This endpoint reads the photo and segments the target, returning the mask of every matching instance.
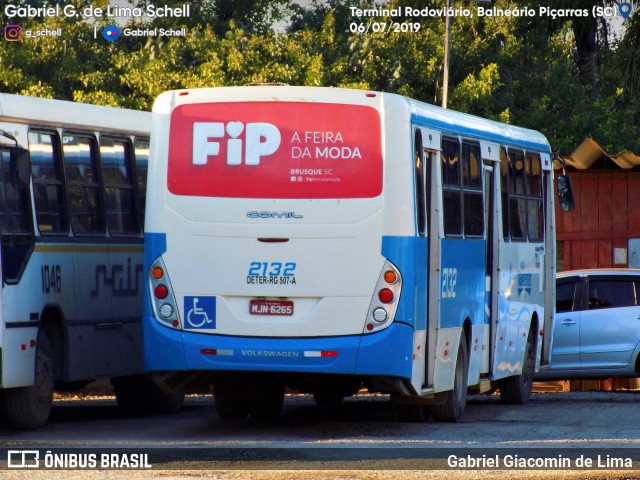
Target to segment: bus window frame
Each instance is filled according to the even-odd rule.
[[[545,214],[541,215],[539,219],[538,230],[539,235],[533,237],[530,232],[529,211],[530,204],[536,203],[540,206],[544,206],[544,172],[542,166],[542,160],[540,152],[501,145],[501,172],[500,176],[503,218],[503,238],[505,242],[515,242],[544,243],[545,231]],[[514,236],[512,225],[514,219],[512,215],[512,201],[519,202],[524,202],[524,225],[522,236]],[[511,173],[515,166],[515,160],[512,155],[512,151],[517,155],[522,154],[522,193],[518,192],[517,178]],[[540,175],[538,192],[532,192],[533,180],[533,175],[527,171],[529,158],[533,166],[533,160],[537,160]]]
[[[110,236],[114,238],[127,238],[138,237],[142,235],[143,227],[140,214],[137,180],[137,176],[134,145],[131,136],[121,135],[116,135],[109,133],[99,134],[98,144],[100,169],[103,185],[105,212],[105,218],[107,230]],[[117,231],[112,229],[109,223],[109,206],[108,189],[117,189],[119,195],[122,190],[133,192],[131,197],[133,210],[131,213],[132,219],[135,224],[131,230],[127,230]],[[124,148],[125,167],[126,167],[130,182],[128,183],[109,183],[105,172],[105,165],[102,148],[104,140],[123,144]],[[120,221],[124,220],[121,208],[120,211]]]
[[[27,149],[29,156],[31,179],[33,187],[33,193],[32,198],[35,215],[34,222],[39,234],[43,236],[68,236],[71,230],[70,228],[69,211],[66,180],[61,138],[58,130],[54,128],[35,125],[30,125],[27,134]],[[53,164],[57,167],[57,173],[58,179],[54,182],[37,180],[33,173],[33,160],[31,152],[31,144],[30,137],[33,132],[50,135],[53,140],[52,149],[54,156]],[[57,203],[60,208],[61,229],[49,231],[42,229],[38,217],[38,210],[36,186],[43,185],[47,188],[51,185],[57,185],[61,192],[60,198]]]
[[[132,144],[133,148],[134,162],[134,168],[136,192],[138,213],[139,217],[140,228],[144,231],[144,227],[146,210],[146,188],[148,176],[148,171],[150,155],[148,152],[146,156],[146,166],[144,170],[144,177],[141,179],[141,165],[138,161],[138,141],[146,144],[148,150],[150,149],[151,141],[150,137],[146,136],[134,136]]]
[[[74,130],[62,130],[62,149],[63,159],[66,181],[66,193],[68,200],[69,225],[74,236],[86,238],[98,238],[106,237],[107,231],[104,186],[102,179],[102,171],[100,167],[99,154],[99,145],[96,137],[96,133],[92,131]],[[91,152],[91,161],[94,172],[96,178],[92,184],[85,182],[69,180],[67,173],[68,166],[66,157],[64,139],[65,135],[72,135],[81,138],[89,139],[90,143],[93,148]],[[77,231],[74,227],[72,220],[72,210],[70,194],[70,188],[75,186],[85,189],[88,187],[98,189],[98,203],[97,207],[98,219],[100,230],[91,231],[87,232]]]
[[[479,141],[467,138],[443,135],[441,146],[441,159],[442,171],[441,175],[443,211],[443,233],[446,238],[461,239],[481,239],[486,237],[486,231],[484,224],[484,203],[482,167],[482,153]],[[472,197],[476,197],[476,201],[480,201],[480,214],[477,218],[481,220],[482,231],[478,233],[468,233],[468,225],[465,205],[467,200]],[[445,172],[446,167],[445,156],[445,142],[457,145],[457,165],[456,169],[457,175],[457,184],[452,183],[453,178],[449,175],[450,171]],[[448,211],[446,206],[447,194],[452,198],[458,197],[457,215],[454,216],[459,219],[459,232],[452,233],[447,231],[446,214],[452,215],[452,212]],[[476,153],[475,161],[478,172],[478,179],[474,183],[471,179],[471,152],[473,148]],[[468,185],[465,176],[465,161],[464,154],[466,146],[469,157],[465,160],[469,168]]]

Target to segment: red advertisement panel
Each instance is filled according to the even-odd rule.
[[[382,144],[380,115],[375,108],[367,106],[293,102],[234,102],[230,103],[188,104],[179,106],[172,111],[169,142],[168,189],[175,195],[217,197],[293,199],[344,198],[370,198],[380,195],[382,188]]]

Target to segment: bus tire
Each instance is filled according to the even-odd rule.
[[[431,406],[427,405],[413,404],[398,404],[397,409],[398,415],[401,421],[406,422],[423,423],[428,421],[431,415]]]
[[[48,338],[45,332],[41,330],[38,335],[35,365],[35,382],[32,386],[8,389],[4,391],[4,399],[6,418],[10,425],[16,428],[31,429],[40,427],[47,423],[52,407],[54,387],[54,369],[52,349]]]
[[[129,415],[140,415],[150,413],[160,414],[161,413],[177,413],[181,411],[184,401],[184,395],[165,392],[146,375],[130,375],[132,376],[117,377],[112,379],[112,383],[119,408]]]
[[[433,416],[436,421],[443,422],[457,422],[461,420],[464,414],[466,406],[468,371],[468,358],[467,343],[465,334],[463,332],[457,354],[453,389],[447,392],[445,403],[434,405],[432,409]]]
[[[263,420],[276,418],[279,415],[282,408],[284,397],[284,385],[280,384],[268,384],[263,387],[260,395],[251,400],[248,405],[249,414],[252,419],[259,420]]]
[[[342,404],[346,395],[342,393],[322,391],[313,393],[314,400],[317,405],[328,406],[334,406]]]
[[[249,406],[247,401],[230,399],[222,399],[216,395],[215,400],[216,409],[219,417],[223,419],[239,420],[246,419],[249,413]]]
[[[219,417],[223,419],[237,420],[246,419],[249,413],[249,402],[234,395],[231,388],[222,382],[214,386],[214,395],[215,407]]]
[[[522,374],[501,379],[498,383],[500,391],[501,402],[507,404],[525,404],[529,402],[535,371],[536,349],[533,337],[533,330],[530,328],[527,340],[526,349],[523,361]]]

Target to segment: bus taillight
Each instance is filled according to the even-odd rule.
[[[387,311],[383,308],[379,308],[374,309],[372,316],[373,320],[377,322],[377,323],[381,323],[387,320],[388,316],[388,315]]]
[[[172,306],[169,304],[165,303],[160,307],[159,311],[160,315],[164,318],[169,318],[173,315],[174,311]]]
[[[180,329],[181,325],[175,297],[173,293],[166,269],[161,258],[157,258],[153,263],[149,271],[148,278],[151,295],[151,299],[154,315],[157,321],[163,325],[171,328]]]
[[[373,298],[370,305],[365,326],[364,333],[371,333],[385,328],[390,325],[394,318],[397,308],[402,285],[400,273],[394,265],[387,261],[384,266],[377,283],[375,291],[377,292]]]
[[[398,279],[398,277],[396,273],[392,270],[389,270],[385,272],[384,277],[385,281],[390,285],[395,284]]]
[[[164,276],[164,272],[162,268],[160,267],[154,267],[151,272],[152,277],[157,280],[159,280]]]
[[[383,289],[378,292],[378,297],[381,303],[388,304],[392,302],[394,298],[394,294],[393,293],[390,289],[386,288]]]
[[[165,285],[161,284],[154,289],[154,294],[156,298],[161,299],[165,299],[168,295],[168,289]]]

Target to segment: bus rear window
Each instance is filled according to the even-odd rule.
[[[372,198],[382,193],[382,144],[380,115],[376,109],[367,106],[290,102],[251,102],[231,103],[187,104],[179,106],[172,113],[169,139],[168,190],[175,195],[215,197],[295,199],[310,198]]]

